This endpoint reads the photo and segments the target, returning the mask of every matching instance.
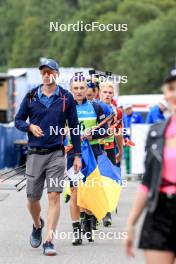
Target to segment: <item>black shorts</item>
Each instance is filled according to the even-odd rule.
[[[146,214],[141,232],[139,243],[139,248],[141,249],[150,250],[155,250],[170,251],[175,253],[176,255],[176,195],[175,195],[171,198],[170,198],[165,194],[160,193],[158,203],[156,208],[154,212],[151,213],[149,212]]]

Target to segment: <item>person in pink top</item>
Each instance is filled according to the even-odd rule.
[[[140,235],[139,244],[139,248],[144,250],[145,259],[147,264],[173,264],[176,260],[176,69],[173,69],[165,80],[162,89],[170,111],[171,115],[168,119],[163,122],[155,124],[150,128],[147,139],[146,146],[145,173],[142,182],[139,186],[136,196],[127,221],[126,231],[128,235],[125,243],[126,255],[134,257],[134,240],[135,226],[145,208],[146,209],[146,213]]]

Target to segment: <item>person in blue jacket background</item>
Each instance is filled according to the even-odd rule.
[[[144,123],[142,116],[139,112],[134,112],[133,109],[132,104],[125,104],[123,108],[125,113],[124,115],[124,119],[125,119],[127,127],[130,128],[131,124],[135,123],[136,125],[136,123],[140,124]]]
[[[123,107],[124,111],[123,120],[123,122],[128,129],[128,136],[130,139],[130,128],[131,124],[143,124],[144,122],[142,116],[139,112],[134,112],[133,109],[132,104],[125,104]],[[128,174],[130,174],[131,170],[130,165],[130,148],[129,146],[125,146],[124,148],[125,154],[126,172]]]
[[[163,99],[161,99],[158,104],[158,105],[153,106],[150,110],[146,118],[146,123],[148,124],[152,124],[166,120],[165,119],[164,113],[167,109],[167,102]]]

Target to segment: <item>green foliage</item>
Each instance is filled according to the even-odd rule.
[[[116,71],[120,72],[121,74],[125,72],[128,77],[129,83],[125,86],[123,86],[122,93],[133,93],[137,91],[152,93],[158,92],[162,83],[164,77],[167,73],[170,68],[174,66],[175,59],[176,53],[176,33],[175,29],[176,17],[176,11],[171,11],[168,15],[151,22],[144,26],[136,30],[132,39],[127,40],[120,52],[113,53],[115,58],[114,66],[116,62],[115,72]]]
[[[57,59],[62,66],[74,67],[79,66],[95,67],[97,69],[111,71],[117,74],[128,75],[128,84],[124,85],[121,90],[124,93],[149,92],[157,92],[161,83],[163,76],[170,67],[172,67],[176,53],[176,32],[175,30],[176,0],[110,0],[96,0],[32,0],[2,0],[0,8],[0,69],[5,69],[9,67],[32,67],[37,65],[40,57],[51,57]],[[110,23],[119,24],[128,24],[128,32],[111,32],[105,31],[85,32],[50,32],[49,27],[50,21],[67,24],[82,21],[87,24],[95,21],[106,24]]]

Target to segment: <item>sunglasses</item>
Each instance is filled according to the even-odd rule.
[[[45,69],[46,70],[41,70],[41,74],[44,75],[47,73],[47,75],[50,75],[54,73],[54,71],[53,70]]]

